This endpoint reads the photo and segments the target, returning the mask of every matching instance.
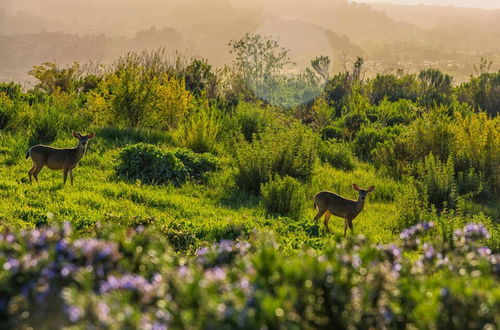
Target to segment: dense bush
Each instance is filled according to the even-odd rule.
[[[155,146],[142,143],[131,145],[123,149],[120,153],[119,158],[119,162],[115,168],[116,174],[121,177],[131,180],[139,180],[145,183],[154,184],[164,184],[170,182],[177,185],[183,183],[187,175],[187,171],[181,160],[176,157],[172,152],[164,152]]]
[[[482,110],[494,116],[500,112],[500,72],[494,73],[490,73],[484,72],[477,77],[473,77],[468,81],[459,86],[457,90],[457,97],[459,101],[466,102],[471,105],[477,110]]]
[[[252,142],[254,135],[262,132],[265,128],[271,124],[272,118],[267,110],[248,103],[242,102],[237,106],[236,110],[235,117],[239,130],[244,136],[246,141]]]
[[[313,133],[305,128],[295,127],[287,130],[283,129],[270,129],[261,134],[251,143],[242,141],[236,151],[235,161],[238,172],[236,175],[236,183],[242,189],[255,194],[259,194],[261,185],[267,182],[276,175],[292,177],[302,181],[308,181],[312,177],[314,164],[317,156],[317,140]]]
[[[219,162],[217,158],[211,154],[207,153],[201,154],[196,153],[188,149],[183,148],[179,148],[173,152],[174,156],[181,160],[187,171],[189,178],[190,178],[196,181],[202,181],[206,179],[207,173],[215,171],[219,168]]]
[[[219,144],[221,140],[224,128],[223,124],[224,120],[223,114],[220,111],[205,104],[200,106],[197,110],[192,113],[180,123],[179,127],[174,134],[174,139],[179,146],[188,148],[198,153],[217,153],[219,150]]]
[[[361,128],[353,142],[353,149],[356,155],[360,158],[364,160],[372,160],[372,151],[376,149],[377,145],[386,141],[390,141],[395,139],[402,132],[403,128],[399,126],[393,127],[379,127],[371,125],[368,125]]]
[[[320,135],[323,141],[324,140],[336,139],[338,140],[342,139],[344,136],[343,130],[339,127],[331,125],[330,125],[323,127],[320,132]]]
[[[319,148],[319,158],[324,162],[330,165],[335,168],[344,170],[349,171],[355,169],[355,158],[348,144],[344,143],[338,143],[334,141],[330,140],[331,141],[322,141]]]
[[[182,148],[171,150],[163,151],[153,145],[142,143],[138,143],[124,148],[120,153],[119,158],[119,162],[115,169],[117,175],[132,180],[140,180],[145,183],[154,184],[160,184],[171,183],[179,185],[189,178],[198,181],[204,181],[208,173],[217,170],[219,162],[216,157],[210,154],[197,154],[190,150]]]
[[[76,327],[89,328],[125,327],[151,329],[156,328],[253,328],[286,326],[292,328],[450,328],[473,329],[493,327],[500,322],[496,306],[500,293],[497,282],[499,257],[480,244],[491,235],[482,224],[470,224],[452,234],[456,245],[455,249],[442,248],[424,239],[436,224],[420,223],[401,232],[401,245],[374,245],[360,237],[342,242],[336,242],[323,253],[307,250],[288,256],[283,255],[267,235],[261,235],[252,248],[247,242],[225,241],[198,249],[193,257],[179,256],[172,252],[164,237],[152,234],[144,226],[111,232],[102,227],[98,237],[77,238],[72,235],[70,227],[38,229],[17,234],[6,231],[0,235],[0,316],[0,326],[6,328],[34,326],[44,328]]]
[[[12,101],[7,95],[6,93],[2,92],[0,92],[0,130],[5,130],[13,120],[15,115],[14,109],[14,105]]]
[[[262,185],[261,190],[262,199],[261,202],[262,206],[269,215],[286,216],[293,218],[298,218],[302,215],[304,204],[304,190],[302,187],[302,183],[295,179],[290,177],[280,177],[278,176],[269,182]]]
[[[434,157],[433,154],[429,154],[424,160],[418,163],[416,170],[416,175],[418,179],[418,187],[422,198],[426,199],[428,203],[434,205],[437,209],[450,208],[455,208],[457,204],[457,188],[455,178],[454,164],[452,158],[448,158],[447,162],[442,162]]]
[[[395,102],[402,99],[416,101],[419,93],[419,86],[415,75],[405,74],[401,71],[396,74],[377,74],[375,78],[371,80],[371,102],[377,105],[385,99],[391,102]]]

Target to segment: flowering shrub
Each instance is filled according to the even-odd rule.
[[[130,328],[153,329],[182,328],[259,328],[263,327],[326,328],[456,328],[464,329],[493,328],[500,320],[498,313],[500,265],[500,258],[475,240],[489,235],[481,225],[469,224],[455,238],[464,243],[452,251],[420,240],[425,232],[433,228],[428,222],[408,229],[402,233],[402,244],[374,245],[361,236],[348,240],[335,242],[321,253],[309,249],[286,257],[265,233],[255,236],[252,246],[248,242],[224,240],[214,245],[200,248],[190,257],[174,253],[163,238],[143,227],[117,232],[99,231],[99,237],[77,238],[68,226],[39,229],[17,233],[6,231],[0,235],[0,328],[57,328],[71,326],[86,328]],[[416,249],[422,253],[416,259],[413,251],[409,256],[407,250]],[[405,244],[409,239],[415,244]]]

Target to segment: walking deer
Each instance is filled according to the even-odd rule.
[[[83,136],[79,133],[73,132],[74,137],[79,140],[78,145],[74,148],[65,148],[63,149],[55,148],[43,145],[37,145],[30,148],[27,153],[26,158],[32,157],[33,165],[28,173],[30,182],[32,182],[32,175],[38,183],[37,175],[45,165],[52,170],[63,170],[63,183],[66,183],[68,172],[71,180],[71,185],[73,185],[73,176],[72,171],[77,165],[85,153],[88,141],[94,137],[94,133]]]
[[[374,191],[374,185],[365,190],[360,188],[357,184],[352,184],[353,188],[360,194],[357,201],[347,199],[334,193],[326,191],[319,192],[315,197],[314,205],[318,210],[318,212],[314,219],[317,226],[320,217],[326,213],[324,220],[324,225],[327,231],[327,232],[331,232],[328,226],[328,222],[331,214],[344,218],[344,238],[346,235],[348,225],[352,233],[353,231],[353,226],[352,222],[363,209],[366,197],[368,193]]]

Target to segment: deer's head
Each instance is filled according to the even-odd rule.
[[[359,195],[359,199],[360,201],[364,201],[365,200],[368,193],[373,191],[374,190],[374,186],[370,186],[369,188],[365,190],[366,189],[361,189],[357,184],[353,183],[353,185],[352,185],[355,190],[358,191]]]
[[[74,132],[72,133],[75,138],[79,140],[79,147],[85,147],[88,141],[94,137],[95,135],[94,133],[90,133],[90,134],[82,136],[79,132]]]

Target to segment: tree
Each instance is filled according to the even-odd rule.
[[[453,77],[437,69],[429,68],[429,69],[420,71],[419,75],[421,90],[420,92],[419,103],[428,107],[441,104],[448,104],[451,102],[452,88],[452,83]]]
[[[273,91],[282,79],[283,75],[287,68],[292,63],[288,55],[289,50],[284,48],[279,45],[278,41],[258,34],[251,34],[247,33],[244,37],[238,40],[233,40],[228,43],[231,48],[230,53],[237,55],[233,62],[233,66],[244,88],[250,91],[259,98],[266,100],[273,94]]]
[[[331,62],[330,57],[321,55],[311,60],[311,65],[314,70],[325,80],[323,81],[328,81],[329,79],[329,70]]]

